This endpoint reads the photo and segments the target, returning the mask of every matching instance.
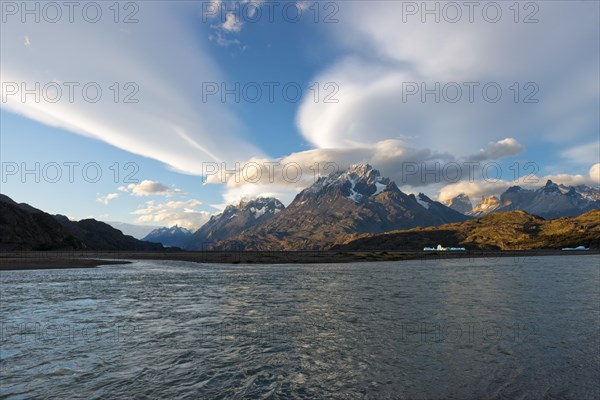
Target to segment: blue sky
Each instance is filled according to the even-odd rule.
[[[121,2],[118,17],[108,3],[99,3],[102,14],[97,23],[77,8],[70,22],[66,8],[55,23],[56,10],[39,8],[39,22],[18,3],[3,4],[0,60],[2,85],[1,122],[2,193],[53,213],[140,224],[197,227],[226,205],[247,197],[273,194],[287,203],[315,178],[310,166],[334,163],[342,169],[356,162],[369,162],[396,181],[407,192],[422,192],[442,200],[463,191],[473,197],[496,194],[532,171],[537,181],[516,182],[534,188],[549,178],[567,184],[598,184],[600,128],[599,62],[600,12],[598,2],[521,2],[517,13],[507,2],[479,3],[469,21],[469,10],[463,8],[461,17],[441,2],[428,2],[428,7],[439,10],[439,20],[419,9],[422,2],[353,1],[349,2],[303,2],[225,1]],[[264,170],[261,179],[234,181],[231,176],[210,175],[203,185],[207,162],[220,168],[223,162],[228,166],[279,162],[272,180]],[[407,173],[406,164],[441,170],[451,162],[464,167],[464,162],[479,162],[474,178],[454,181]],[[80,87],[91,82],[102,89],[102,98],[94,104],[84,98]],[[282,179],[282,165],[301,165],[303,178],[296,182]],[[483,179],[482,165],[494,163],[503,169],[498,179]],[[240,100],[206,92],[211,89],[234,88],[240,84]],[[36,101],[34,93],[21,97],[23,88],[35,88],[35,83],[51,88]],[[80,175],[85,164],[102,169],[98,182]],[[296,101],[286,101],[282,88],[287,86],[292,94],[300,86],[304,95]],[[43,175],[54,173],[52,162],[61,166],[62,178],[53,183]],[[31,174],[21,177],[22,166],[32,169],[40,163],[40,182]],[[77,82],[72,103],[68,98],[65,82]],[[69,162],[78,162],[72,183],[67,177]],[[57,85],[63,91],[57,102],[48,101]],[[491,102],[495,88],[502,90],[502,99]],[[254,103],[254,87],[262,87],[262,96]],[[268,97],[268,82],[275,88],[273,102]],[[302,16],[295,23],[289,19],[302,9]],[[115,82],[119,82],[118,102],[114,102]],[[137,182],[124,181],[128,171]],[[433,89],[433,93],[422,97],[422,89]],[[127,94],[138,103],[124,102]],[[115,182],[115,166],[121,171]]]

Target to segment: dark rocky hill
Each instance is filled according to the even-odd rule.
[[[4,250],[66,250],[71,249],[104,250],[112,251],[117,250],[129,251],[148,250],[162,250],[163,246],[159,244],[144,242],[125,235],[120,231],[103,222],[90,219],[79,221],[70,221],[67,217],[60,215],[51,215],[24,203],[18,204],[7,196],[0,194],[0,248]]]

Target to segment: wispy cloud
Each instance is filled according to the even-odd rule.
[[[570,163],[582,165],[588,165],[594,163],[600,162],[600,140],[596,140],[589,143],[576,145],[568,148],[561,153],[561,156],[570,162]]]
[[[3,24],[1,43],[3,56],[0,62],[3,83],[10,82],[32,88],[38,83],[42,86],[50,82],[77,82],[74,102],[68,100],[68,88],[63,87],[63,97],[55,103],[44,101],[21,101],[21,95],[7,95],[1,106],[5,109],[51,126],[57,127],[100,140],[132,153],[158,160],[179,171],[190,173],[200,173],[203,162],[219,160],[230,161],[244,159],[261,154],[260,150],[243,139],[246,129],[241,122],[224,103],[201,103],[202,81],[220,82],[225,79],[211,56],[206,43],[195,41],[193,22],[183,16],[197,10],[192,3],[178,3],[150,2],[145,5],[139,23],[128,25],[129,35],[120,31],[111,18],[104,18],[94,25],[79,19],[71,24],[64,18],[52,26],[52,35],[47,34],[48,24],[36,24],[32,18],[26,24],[14,18]],[[82,94],[82,87],[91,82],[103,92],[98,102],[87,101]],[[22,45],[24,38],[36,38],[35,46],[27,48]],[[115,82],[119,88],[119,93],[115,102]],[[169,26],[168,30],[157,30],[156,26]],[[82,49],[94,49],[83,56]],[[190,147],[190,140],[199,145]],[[126,102],[126,96],[136,102]],[[148,41],[155,44],[151,47],[147,46]]]

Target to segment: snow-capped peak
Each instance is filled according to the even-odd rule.
[[[245,202],[240,203],[239,209],[244,210],[248,210],[255,220],[261,217],[266,214],[276,214],[282,211],[285,207],[280,201],[274,198],[267,198],[259,197],[259,198]]]
[[[169,228],[165,227],[158,228],[151,232],[153,233],[151,234],[171,235],[182,234],[191,234],[191,231],[185,228],[181,227],[180,228],[177,224]]]
[[[548,180],[545,186],[540,189],[541,193],[552,194],[562,194],[560,189],[558,185],[554,183],[550,180]]]
[[[352,165],[351,165],[346,172],[349,174],[352,174],[358,176],[364,176],[374,172],[378,175],[379,175],[379,171],[375,170],[370,164],[366,163],[360,163]]]
[[[142,240],[161,243],[167,247],[171,246],[178,245],[180,240],[190,237],[193,233],[193,232],[185,228],[175,225],[169,228],[165,227],[158,228],[154,230],[144,237]]]
[[[420,193],[416,196],[415,197],[416,201],[423,207],[426,209],[430,209],[429,208],[432,203],[432,200],[422,193]]]
[[[391,182],[388,178],[381,177],[379,171],[375,169],[369,164],[355,164],[346,170],[333,173],[326,177],[322,177],[309,189],[313,193],[317,193],[330,188],[337,187],[341,187],[344,196],[359,204],[364,198],[369,197],[376,196],[387,190]]]

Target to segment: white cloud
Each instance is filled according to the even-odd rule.
[[[102,203],[106,205],[110,202],[109,201],[119,198],[121,196],[117,193],[111,193],[106,195],[105,195],[97,198],[96,201]]]
[[[468,22],[468,12],[464,11],[460,23],[434,22],[429,15],[429,22],[422,24],[420,13],[402,22],[402,9],[406,2],[346,2],[340,7],[339,24],[333,24],[345,55],[317,74],[314,80],[321,83],[334,82],[339,88],[338,103],[328,104],[305,97],[297,115],[297,124],[304,137],[318,148],[342,147],[349,148],[401,137],[415,137],[410,143],[415,147],[429,146],[434,151],[448,151],[458,156],[472,154],[488,142],[508,132],[519,132],[518,139],[524,143],[534,143],[541,138],[563,144],[577,140],[597,139],[599,98],[598,51],[600,45],[597,31],[599,6],[597,2],[546,2],[540,8],[538,24],[514,23],[511,12],[506,5],[502,5],[504,16],[498,24],[487,23],[483,18],[481,4],[474,23]],[[443,95],[438,103],[431,94],[423,102],[420,94],[405,97],[406,83],[426,84],[430,90],[435,84],[458,83],[462,88],[462,98],[456,103],[451,103]],[[498,83],[503,91],[502,100],[495,104],[484,100],[482,86],[489,82]],[[528,82],[534,82],[539,90],[535,97],[540,103],[525,104],[524,96],[535,90],[535,86],[526,87]],[[468,101],[469,94],[464,82],[479,82],[473,102]],[[519,89],[518,102],[514,101],[514,85],[517,81]],[[414,2],[420,8],[426,3]]]
[[[186,201],[170,201],[162,203],[151,201],[147,202],[142,206],[131,213],[138,216],[135,222],[140,224],[157,223],[170,227],[176,225],[192,230],[197,229],[209,220],[212,214],[204,211],[198,210],[202,203],[196,200],[190,200]]]
[[[26,35],[24,38],[24,46],[28,48],[29,46],[30,48],[31,44],[29,36]]]
[[[140,183],[136,184],[129,184],[127,187],[123,186],[119,187],[118,190],[124,192],[131,193],[131,195],[140,197],[144,196],[159,195],[164,195],[181,194],[185,193],[181,190],[176,188],[170,188],[157,181],[145,180]]]
[[[447,161],[453,159],[449,154],[434,154],[426,149],[415,149],[408,146],[405,142],[398,140],[387,140],[363,147],[347,149],[316,149],[295,153],[277,160],[261,158],[253,158],[241,163],[237,176],[233,174],[223,174],[220,165],[215,173],[207,176],[207,183],[226,183],[227,188],[231,189],[254,185],[268,185],[272,188],[301,189],[314,183],[319,177],[339,170],[343,170],[358,162],[369,162],[376,166],[385,176],[398,177],[402,172],[403,164]]]
[[[394,139],[384,140],[371,145],[365,145],[360,147],[315,149],[291,154],[286,157],[275,160],[260,158],[254,158],[239,164],[238,175],[222,173],[222,168],[217,165],[213,173],[207,176],[207,182],[212,184],[225,183],[228,189],[238,188],[253,185],[268,185],[272,188],[300,189],[309,186],[320,177],[339,170],[343,170],[358,162],[367,162],[379,169],[383,176],[389,177],[400,186],[420,187],[438,183],[448,177],[453,181],[458,174],[464,179],[469,179],[469,168],[472,175],[478,173],[483,164],[478,161],[494,161],[522,152],[523,146],[512,137],[495,142],[491,142],[486,149],[474,155],[461,159],[447,153],[437,153],[425,148],[414,148],[402,140]],[[433,170],[439,171],[438,175],[427,173]],[[456,168],[460,168],[456,174],[451,174]]]
[[[236,15],[232,13],[228,13],[226,16],[226,20],[225,21],[221,26],[223,29],[229,32],[240,32],[243,25],[243,24],[240,19]]]
[[[227,47],[233,45],[237,45],[240,51],[245,51],[248,47],[242,44],[235,36],[240,33],[246,20],[256,22],[262,18],[266,18],[266,14],[274,11],[261,8],[265,4],[265,0],[236,0],[232,1],[214,0],[207,6],[205,18],[214,20],[218,20],[222,23],[210,25],[214,33],[209,35],[209,40],[215,42],[218,46]]]
[[[514,156],[522,153],[525,149],[515,138],[507,138],[496,142],[490,142],[485,149],[480,149],[479,153],[476,154],[469,157],[470,160],[475,161],[497,160],[506,157]]]
[[[30,96],[24,103],[19,95],[8,95],[1,108],[43,123],[100,140],[135,154],[158,160],[179,171],[196,174],[201,172],[203,162],[247,159],[261,154],[260,150],[241,138],[246,135],[246,128],[227,106],[219,102],[202,103],[203,82],[222,82],[224,77],[209,53],[206,43],[196,40],[195,22],[186,16],[198,12],[197,4],[152,2],[143,5],[143,18],[138,14],[139,23],[128,25],[129,35],[116,29],[112,18],[103,18],[95,25],[78,18],[73,24],[66,17],[54,24],[38,24],[31,18],[25,24],[16,16],[3,23],[1,42],[3,56],[0,61],[3,84],[13,82],[19,86],[23,82],[28,89],[54,81],[80,83],[74,90],[74,102],[69,102],[69,89],[63,86],[61,99],[55,103],[48,102],[42,97],[38,103]],[[103,93],[97,103],[87,102],[83,96],[83,86],[89,83],[98,84]],[[26,35],[35,38],[35,46],[28,48],[23,47],[23,39]],[[114,82],[119,83],[120,90],[115,103]],[[124,103],[125,98],[130,94],[138,103]],[[168,26],[169,29],[156,30],[156,26]],[[95,88],[88,92],[95,95]]]
[[[589,175],[591,180],[593,184],[600,186],[600,163],[596,163],[590,168]]]

